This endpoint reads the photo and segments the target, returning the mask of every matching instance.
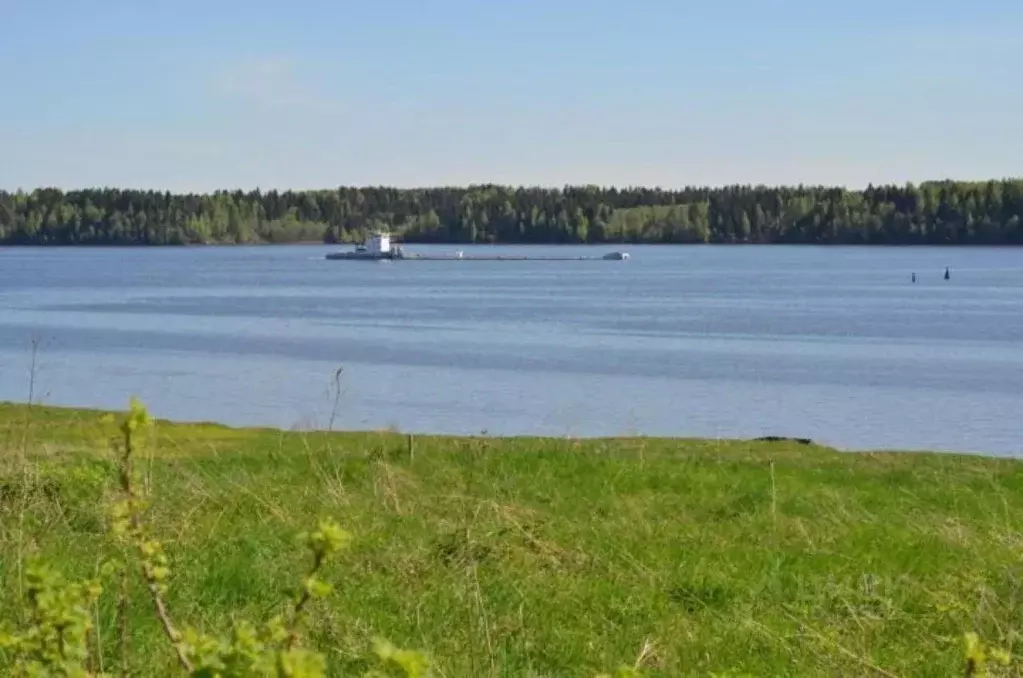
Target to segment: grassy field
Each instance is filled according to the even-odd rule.
[[[153,503],[146,518],[171,555],[168,605],[176,618],[210,631],[226,628],[233,614],[262,618],[273,612],[306,565],[293,536],[328,515],[354,534],[353,545],[323,572],[337,590],[312,610],[312,644],[327,655],[331,675],[361,675],[370,638],[379,634],[428,654],[441,676],[590,676],[641,659],[647,676],[963,675],[965,632],[1011,650],[1021,625],[1023,562],[1023,466],[1011,460],[907,453],[853,454],[800,444],[642,439],[601,440],[449,438],[380,433],[308,434],[161,423],[137,463]],[[116,462],[98,412],[0,406],[3,456],[0,460],[0,619],[12,617],[18,589],[18,563],[31,555],[43,556],[71,576],[91,576],[109,546],[104,505],[117,486]],[[144,598],[132,606],[132,646],[146,661],[137,675],[172,675],[174,656]],[[114,603],[104,596],[97,614],[105,653],[115,652]]]

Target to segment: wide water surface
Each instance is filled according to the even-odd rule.
[[[1023,250],[984,248],[866,248],[754,246],[690,247],[629,246],[631,261],[527,262],[327,262],[323,246],[162,249],[8,248],[0,250],[0,400],[24,401],[29,397],[33,341],[39,342],[33,387],[36,401],[75,406],[123,407],[135,393],[160,417],[286,427],[385,428],[424,432],[581,435],[641,434],[714,437],[801,436],[848,449],[932,449],[1018,455],[1023,452]],[[500,247],[504,253],[601,255],[618,247]],[[408,246],[410,251],[451,253],[454,247]],[[333,375],[344,367],[336,409]],[[463,247],[467,254],[495,248]]]

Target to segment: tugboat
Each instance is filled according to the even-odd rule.
[[[397,245],[392,246],[390,234],[383,232],[376,232],[363,243],[355,247],[353,251],[327,253],[326,258],[330,259],[386,260],[404,258],[404,253],[401,247]]]

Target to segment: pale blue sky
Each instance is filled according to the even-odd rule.
[[[0,98],[0,188],[113,186],[202,191],[220,188],[316,188],[350,184],[427,185],[481,183],[662,185],[801,182],[851,185],[951,177],[974,180],[1023,174],[1023,0],[712,1],[498,0],[335,0],[0,0],[0,61],[4,75]]]

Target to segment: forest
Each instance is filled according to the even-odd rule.
[[[108,188],[67,191],[52,188],[0,193],[0,245],[164,245],[314,242],[334,243],[360,241],[371,230],[386,229],[407,243],[786,243],[819,244],[1023,244],[1023,178],[981,182],[938,181],[901,185],[870,186],[862,190],[820,186],[772,187],[761,186],[691,187],[675,190],[657,188],[577,186],[553,188],[488,185],[428,188],[348,187],[310,191],[241,190],[194,194]]]

